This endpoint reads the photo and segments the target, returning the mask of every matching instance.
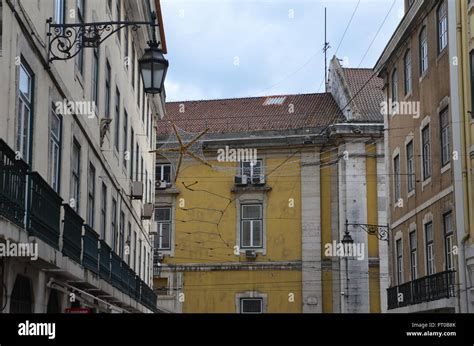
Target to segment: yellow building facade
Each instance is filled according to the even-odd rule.
[[[386,241],[380,239],[380,234],[364,232],[364,225],[385,225],[384,196],[383,125],[376,121],[380,106],[374,104],[369,115],[363,99],[355,97],[349,113],[344,105],[351,96],[348,91],[358,87],[353,82],[365,83],[371,70],[344,70],[334,58],[328,93],[247,98],[243,99],[178,102],[167,103],[167,114],[158,126],[157,185],[155,196],[155,251],[154,286],[157,290],[160,309],[171,312],[198,313],[231,313],[382,312],[384,308],[387,273]],[[362,251],[342,257],[335,247],[341,244],[346,231],[351,235],[354,247]],[[183,161],[170,148],[181,148],[207,128],[207,134],[188,148],[192,155],[184,155]],[[239,154],[255,153],[254,158],[239,158]],[[170,122],[180,129],[177,137]]]

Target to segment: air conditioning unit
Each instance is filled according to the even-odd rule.
[[[156,188],[161,190],[166,189],[169,187],[167,181],[163,180],[159,180],[155,182],[155,184]]]
[[[257,255],[256,251],[252,250],[246,250],[246,253],[245,251],[246,258],[251,259],[256,259]]]
[[[154,209],[154,205],[151,203],[145,203],[143,206],[142,219],[146,219],[147,220],[152,218],[153,213]]]
[[[143,183],[139,181],[134,181],[133,183],[132,181],[131,198],[134,199],[140,199],[140,201],[143,197]]]
[[[265,183],[265,176],[263,175],[255,175],[257,176],[252,176],[252,184],[257,185],[264,185]]]
[[[238,175],[234,177],[234,181],[235,185],[237,185],[244,186],[248,184],[248,177],[245,175]]]

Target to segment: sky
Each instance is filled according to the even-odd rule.
[[[327,52],[328,62],[335,53],[345,67],[373,67],[384,48],[403,16],[403,0],[208,0],[162,0],[162,11],[168,53],[166,57],[170,63],[165,83],[167,102],[181,101],[324,92],[324,8],[327,7],[327,40],[330,46]],[[349,22],[349,27],[343,35]]]

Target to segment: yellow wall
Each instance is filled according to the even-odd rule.
[[[226,163],[207,161],[220,168],[211,168],[201,164],[185,163],[178,177],[176,186],[180,191],[176,198],[175,218],[175,252],[173,257],[165,257],[166,264],[241,262],[248,262],[244,253],[239,256],[234,254],[234,248],[237,244],[237,236],[238,224],[235,198],[241,196],[231,192],[236,171],[237,163]],[[242,290],[260,291],[268,294],[268,312],[301,312],[301,270],[267,270],[241,271],[184,272],[183,280],[185,297],[183,312],[235,312],[235,295]],[[266,208],[264,212],[264,227],[266,235],[266,255],[259,254],[255,262],[282,261],[301,261],[301,203],[300,164],[297,155],[289,162],[282,164],[288,157],[288,152],[281,155],[264,158],[266,182],[273,189],[266,193]],[[288,299],[288,293],[293,293],[295,301],[290,303]],[[198,182],[191,187],[194,191],[187,190],[183,184],[192,184]]]
[[[186,272],[184,282],[184,295],[185,299],[183,307],[183,312],[192,312],[203,313],[207,312],[220,313],[236,313],[236,294],[248,291],[254,291],[267,294],[267,312],[272,313],[284,312],[293,313],[300,313],[302,304],[301,297],[301,271],[297,270],[291,271],[226,271],[204,272]]]

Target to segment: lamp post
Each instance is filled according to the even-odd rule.
[[[354,243],[354,241],[350,234],[348,230],[348,222],[346,219],[346,226],[343,238],[341,242],[342,242],[344,249],[345,268],[346,280],[346,287],[344,296],[347,300],[349,296],[349,276],[348,257],[346,253],[346,248]],[[345,310],[347,310],[346,305],[347,301],[345,299],[344,304]]]
[[[48,68],[54,60],[68,60],[73,58],[85,48],[96,48],[110,36],[124,28],[130,27],[133,32],[142,26],[149,26],[152,30],[152,40],[148,41],[148,48],[146,48],[143,56],[138,60],[140,72],[143,78],[144,84],[144,92],[150,94],[161,93],[169,64],[169,63],[164,57],[163,52],[159,47],[160,43],[156,39],[156,35],[155,30],[158,26],[156,19],[156,13],[152,12],[150,21],[120,21],[85,23],[75,23],[59,24],[53,23],[53,19],[49,18],[47,21],[49,28],[48,35]]]

